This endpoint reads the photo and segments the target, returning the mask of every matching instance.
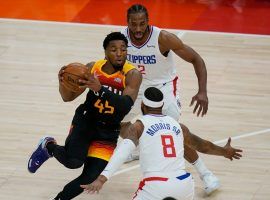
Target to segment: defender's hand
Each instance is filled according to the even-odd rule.
[[[201,113],[202,118],[207,112],[208,108],[208,100],[207,93],[205,92],[199,92],[194,96],[193,96],[191,101],[190,106],[194,106],[193,105],[196,101],[196,104],[194,108],[193,113],[196,113],[197,111],[197,115],[198,117]]]
[[[84,189],[84,191],[91,194],[98,193],[99,193],[99,192],[101,189],[103,185],[107,180],[107,178],[105,176],[101,175],[99,175],[99,176],[95,181],[90,184],[86,185],[80,185],[80,187]]]
[[[231,138],[229,138],[226,145],[224,147],[226,153],[225,153],[224,157],[225,157],[231,160],[232,161],[234,159],[239,159],[243,156],[238,152],[242,152],[242,150],[241,149],[237,149],[233,148],[230,144],[231,142]]]

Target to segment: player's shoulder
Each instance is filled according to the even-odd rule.
[[[123,70],[122,70],[125,75],[132,74],[136,74],[134,75],[139,74],[140,74],[140,73],[134,65],[127,61],[126,61],[123,67]]]
[[[85,65],[89,68],[89,69],[92,73],[94,69],[95,70],[97,70],[95,69],[100,68],[107,62],[105,59],[100,59],[102,60],[93,61]]]

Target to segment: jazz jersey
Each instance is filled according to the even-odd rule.
[[[119,112],[115,107],[115,105],[111,102],[100,99],[97,93],[89,89],[86,99],[85,103],[87,110],[91,116],[91,118],[97,121],[107,125],[119,125],[124,117],[124,113]],[[121,95],[125,87],[125,78],[127,73],[131,70],[135,68],[134,66],[126,62],[123,67],[123,69],[112,74],[108,74],[103,71],[102,68],[107,61],[105,60],[99,60],[92,66],[91,73],[95,75],[99,80],[102,85],[107,88],[111,91],[116,94]]]
[[[162,115],[153,115],[148,114],[148,115],[141,116],[138,120],[142,122],[144,126],[144,130],[139,140],[140,156],[140,163],[141,169],[144,175],[151,173],[165,173],[176,172],[180,170],[184,170],[185,168],[183,140],[183,136],[181,128],[179,124],[172,118],[168,116]]]
[[[172,51],[169,51],[167,57],[161,54],[158,42],[159,36],[161,29],[154,26],[148,26],[150,33],[148,38],[145,43],[140,46],[138,46],[132,43],[130,37],[129,29],[127,28],[121,32],[127,37],[128,41],[128,51],[127,58],[129,62],[136,66],[143,76],[143,84],[151,86],[152,85],[161,84],[169,82],[174,80],[176,76],[176,72]]]

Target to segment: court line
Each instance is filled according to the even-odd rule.
[[[257,131],[243,134],[238,136],[231,137],[232,141],[237,140],[243,138],[249,137],[262,134],[267,133],[269,132],[270,134],[270,129],[266,129],[258,131]],[[126,168],[127,169],[120,170],[113,175],[114,176],[125,173],[126,172],[131,171],[131,170],[139,168],[139,165],[134,165],[134,166]],[[227,142],[228,138],[227,138],[225,139],[224,139],[213,142],[215,144],[219,144]]]
[[[65,25],[69,25],[87,27],[95,27],[114,28],[120,28],[122,29],[127,26],[117,25],[99,24],[71,22],[64,22],[54,21],[38,20],[20,19],[4,18],[0,18],[0,22],[2,21],[13,22],[11,21],[20,22],[24,22],[39,23],[50,24]],[[173,29],[161,27],[159,28],[171,31],[177,31],[194,33],[213,34],[229,35],[244,36],[252,37],[265,38],[270,38],[270,35],[258,34],[238,33],[223,32],[213,31],[205,31],[195,30],[177,29]]]

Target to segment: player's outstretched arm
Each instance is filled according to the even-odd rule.
[[[231,160],[235,159],[239,159],[243,156],[240,153],[243,151],[240,149],[233,148],[231,145],[231,138],[228,139],[227,144],[223,147],[218,146],[207,140],[205,140],[191,133],[190,132],[185,126],[181,125],[184,137],[184,144],[189,146],[195,150],[196,150],[202,153],[220,156],[223,156]]]
[[[194,50],[192,48],[185,44],[175,35],[166,31],[162,30],[159,37],[159,44],[161,53],[167,52],[171,50],[177,55],[181,58],[190,63],[193,65],[198,81],[198,88],[199,88],[197,93],[192,99],[190,105],[191,106],[195,105],[193,112],[193,113],[197,113],[197,116],[203,116],[207,113],[208,107],[207,86],[207,72],[206,67],[204,61],[200,55]]]

